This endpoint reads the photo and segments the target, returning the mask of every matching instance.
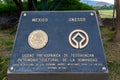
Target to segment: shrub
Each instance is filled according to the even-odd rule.
[[[53,7],[53,1],[49,1],[48,4],[48,10],[50,10],[50,8],[56,7],[56,10],[92,10],[94,9],[90,6],[89,6],[86,4],[79,2],[79,0],[65,0],[65,2],[64,0],[58,8],[57,6],[59,5],[54,5]],[[10,2],[12,3],[3,3],[5,4],[1,3],[0,4],[0,12],[4,12],[15,11],[17,10],[17,7],[14,2]],[[23,2],[22,5],[23,3],[23,10],[25,10],[26,12],[27,8],[27,2]],[[41,3],[39,0],[37,6],[38,10],[41,10]]]
[[[67,3],[65,4],[66,3],[62,4],[60,4],[62,5],[58,7],[57,10],[93,10],[93,7],[90,6],[86,4],[79,2],[75,2],[77,3],[67,5]]]
[[[9,4],[0,4],[0,12],[6,12],[13,11],[17,10],[17,8],[15,4],[13,3]]]

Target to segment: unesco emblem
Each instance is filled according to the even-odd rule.
[[[78,29],[76,30],[74,30],[70,33],[69,38],[69,42],[71,46],[77,49],[81,49],[87,46],[89,41],[89,39],[88,35],[84,30]]]

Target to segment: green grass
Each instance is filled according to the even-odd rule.
[[[99,10],[99,11],[101,18],[113,18],[113,10]]]
[[[9,63],[10,57],[3,57],[5,58],[0,57],[0,80],[4,80],[2,79],[7,80],[7,73],[6,75],[7,72],[7,68],[9,67],[7,67]]]
[[[119,63],[120,60],[119,55],[120,57],[119,51],[120,53],[120,42],[117,42],[117,43],[113,41],[114,37],[114,35],[115,31],[114,31],[110,28],[106,27],[108,28],[101,28],[102,40],[103,40],[105,52],[107,60],[109,71],[109,79],[107,80],[120,80],[120,61]]]
[[[10,36],[10,32],[13,30],[10,29],[8,30],[0,30],[0,80],[7,80],[7,70],[10,58],[10,54],[13,46],[13,42],[15,37],[15,34],[11,35]]]
[[[112,62],[110,63],[108,63],[109,71],[109,79],[107,80],[120,80],[120,64],[119,64]]]
[[[6,49],[11,50],[13,45],[13,40],[15,35],[10,35],[10,32],[13,30],[2,30],[4,31],[0,31],[0,51],[4,49],[5,50]]]
[[[106,56],[109,69],[109,79],[107,80],[120,80],[120,42],[118,43],[113,42],[114,36],[115,31],[112,31],[111,28],[106,27],[102,27],[104,28],[101,28],[102,39],[104,44],[105,52]],[[10,30],[3,30],[5,31],[0,31],[0,80],[7,80],[7,73],[6,75],[7,71],[7,67],[9,63],[10,57],[9,57],[11,52],[15,36],[16,35],[12,35],[8,34],[12,31]],[[1,53],[4,53],[4,55],[1,55]],[[7,57],[6,55],[9,53],[9,54]]]
[[[103,42],[106,42],[113,41],[115,31],[111,31],[113,30],[110,28],[101,28],[100,31],[101,29],[102,38]]]

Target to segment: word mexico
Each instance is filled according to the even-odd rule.
[[[8,69],[8,79],[11,80],[64,80],[107,80],[108,76],[108,68],[106,62],[106,58],[105,60],[103,45],[101,39],[99,28],[95,11],[55,11],[51,12],[49,11],[35,12],[23,11],[21,15],[18,27],[16,38],[13,49],[10,62]]]

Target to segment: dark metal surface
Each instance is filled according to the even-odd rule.
[[[76,80],[79,80],[80,76],[80,75],[84,75],[82,78],[82,79],[87,80],[93,80],[100,79],[104,80],[108,77],[106,76],[108,72],[108,71],[105,58],[104,53],[103,47],[100,34],[96,16],[96,13],[93,11],[71,11],[67,12],[67,11],[62,12],[58,12],[54,11],[56,12],[22,12],[17,34],[13,50],[10,63],[8,70],[8,74],[10,79],[11,80],[17,76],[20,78],[15,80],[19,80],[23,79],[20,77],[22,74],[22,77],[27,76],[30,78],[29,74],[36,76],[35,74],[37,74],[40,79],[41,79],[45,78],[44,80],[48,80],[49,79],[46,79],[51,77],[49,76],[46,78],[44,77],[48,76],[43,73],[48,74],[46,73],[50,74],[55,73],[52,78],[54,79],[54,75],[55,77],[58,72],[59,74],[59,76],[54,80],[61,80],[60,76],[64,77],[64,73],[67,75],[69,75],[67,79],[67,77],[65,77],[65,80],[75,80],[70,78],[71,75],[68,74],[72,74],[77,76],[76,78],[73,76]],[[87,66],[83,66],[83,65],[76,66],[68,65],[68,64],[73,62],[69,62],[71,61],[69,60],[66,62],[62,62],[67,66],[61,66],[67,68],[65,69],[48,69],[49,66],[46,65],[41,67],[42,66],[36,66],[36,64],[39,65],[41,64],[52,63],[52,62],[45,62],[45,63],[40,60],[42,59],[36,56],[38,54],[52,54],[50,53],[57,54],[62,54],[60,55],[68,54],[67,60],[68,59],[72,59],[73,58],[69,55],[74,54],[94,54],[95,58],[99,61],[95,62],[81,62],[81,63],[76,61],[74,62],[73,63],[79,63],[79,64],[83,63],[87,64]],[[85,30],[89,37],[89,42],[87,46],[85,48],[81,49],[76,49],[70,46],[68,38],[70,33],[76,29],[80,29]],[[34,49],[29,46],[28,41],[28,37],[31,32],[35,30],[40,30],[38,29],[45,31],[48,35],[49,38],[48,43],[43,49],[37,50]],[[34,54],[35,56],[34,58],[39,60],[36,62],[29,62],[21,61],[20,63],[18,59],[25,54]],[[48,18],[48,22],[32,22],[33,17],[34,18]],[[71,22],[69,20],[69,18],[85,18],[86,20],[87,21]],[[32,66],[24,66],[24,64],[35,64]],[[62,63],[61,61],[59,62],[53,62],[57,64]],[[58,68],[61,67],[57,65],[53,66]],[[62,57],[58,58],[60,59],[60,60],[64,58]],[[97,66],[96,65],[93,64],[102,64]],[[40,78],[41,73],[43,76]],[[28,15],[24,16],[24,13]],[[89,76],[92,74],[93,77]],[[25,77],[24,80],[27,80]],[[87,76],[84,74],[88,74]],[[104,75],[104,77],[102,76],[100,75]],[[38,80],[37,78],[34,80]],[[32,79],[29,80],[33,80],[33,77]],[[74,58],[77,59],[77,57]],[[12,66],[12,70],[11,68]],[[88,79],[87,77],[88,75]]]
[[[12,74],[8,75],[9,79],[10,80],[107,80],[108,76],[108,74],[104,73],[80,73],[70,74],[71,73],[64,74],[66,73],[59,74],[55,73],[53,74],[45,73],[47,74],[42,73],[44,74]]]

